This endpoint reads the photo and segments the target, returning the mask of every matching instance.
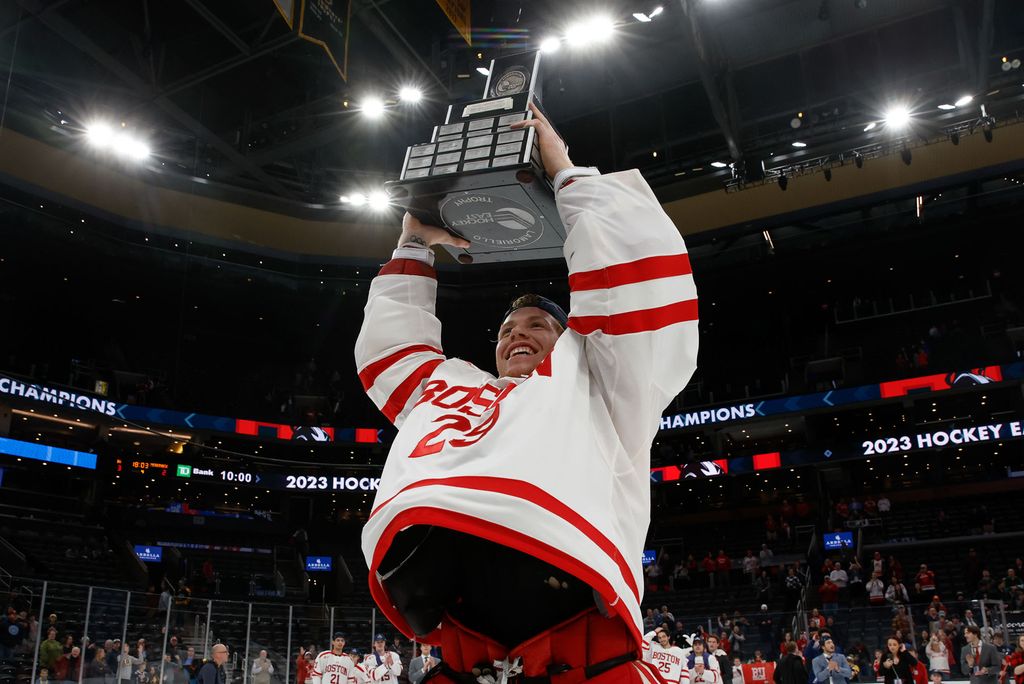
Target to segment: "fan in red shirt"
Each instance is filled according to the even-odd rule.
[[[730,582],[730,573],[732,565],[731,560],[724,550],[721,548],[715,560],[716,566],[717,578],[721,586],[729,586]]]
[[[1006,657],[1000,675],[1000,684],[1010,684],[1014,682],[1017,684],[1024,684],[1024,634],[1018,637],[1017,647],[1013,652]]]
[[[921,564],[919,571],[915,577],[915,582],[919,584],[922,592],[935,592],[935,575],[933,571],[929,570],[926,564]]]
[[[918,657],[917,651],[914,649],[909,649],[909,653],[916,661],[913,671],[914,684],[929,684],[929,674],[927,668]]]
[[[310,673],[313,665],[311,659],[313,654],[307,651],[304,647],[300,646],[296,662],[296,684],[303,684],[311,677]]]

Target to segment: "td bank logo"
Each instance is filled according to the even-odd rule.
[[[192,473],[192,466],[184,464],[177,464],[177,477],[186,478],[190,478]]]

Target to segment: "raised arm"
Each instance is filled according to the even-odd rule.
[[[568,232],[564,253],[568,264],[571,299],[569,327],[585,338],[586,353],[591,372],[604,399],[619,438],[628,453],[648,454],[663,409],[685,386],[696,367],[698,342],[696,289],[684,240],[639,172],[634,170],[598,177],[595,171],[572,168],[560,139],[540,112],[534,109],[535,119],[520,123],[537,129],[546,168],[555,181],[559,212]]]
[[[437,284],[430,245],[441,244],[469,245],[465,241],[454,237],[442,229],[423,224],[407,213],[403,221],[403,231],[391,261],[385,264],[371,285],[362,326],[355,347],[355,359],[361,383],[371,399],[392,423],[400,427],[408,410],[415,404],[423,385],[436,367],[445,360],[441,347],[441,324],[434,314]]]

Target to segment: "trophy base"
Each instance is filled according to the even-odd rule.
[[[443,246],[461,264],[494,263],[551,259],[562,259],[566,232],[558,214],[551,185],[533,164],[526,164],[463,175],[395,181],[388,184],[392,204],[404,206],[412,215],[427,224],[439,226],[472,243],[468,249]]]

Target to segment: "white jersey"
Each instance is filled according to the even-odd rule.
[[[642,653],[642,659],[646,662],[652,663],[659,671],[663,679],[670,684],[679,684],[685,667],[685,661],[686,655],[681,647],[671,646],[667,648],[662,647],[660,643],[650,641],[656,633],[650,632],[644,636],[644,647]]]
[[[355,664],[348,654],[338,655],[329,650],[320,653],[316,656],[311,673],[312,684],[348,684]]]
[[[396,652],[385,652],[382,656],[372,652],[363,659],[362,667],[369,675],[371,681],[376,682],[389,682],[396,683],[403,670],[400,657]]]
[[[650,450],[664,407],[683,389],[695,369],[698,341],[696,292],[684,241],[639,172],[633,171],[579,179],[557,193],[557,206],[568,235],[565,245],[571,295],[570,322],[549,356],[526,378],[498,378],[466,361],[446,357],[441,350],[441,325],[434,312],[437,284],[430,251],[403,246],[373,281],[354,355],[367,394],[400,430],[392,445],[362,538],[372,594],[389,621],[410,637],[412,631],[388,598],[377,570],[396,533],[410,525],[435,525],[463,531],[543,559],[588,583],[632,631],[638,648],[642,646],[640,602],[644,585],[640,560],[650,517]],[[438,631],[419,640],[438,644]]]
[[[356,664],[353,668],[350,674],[350,684],[367,684],[371,681],[370,676],[362,664]]]

